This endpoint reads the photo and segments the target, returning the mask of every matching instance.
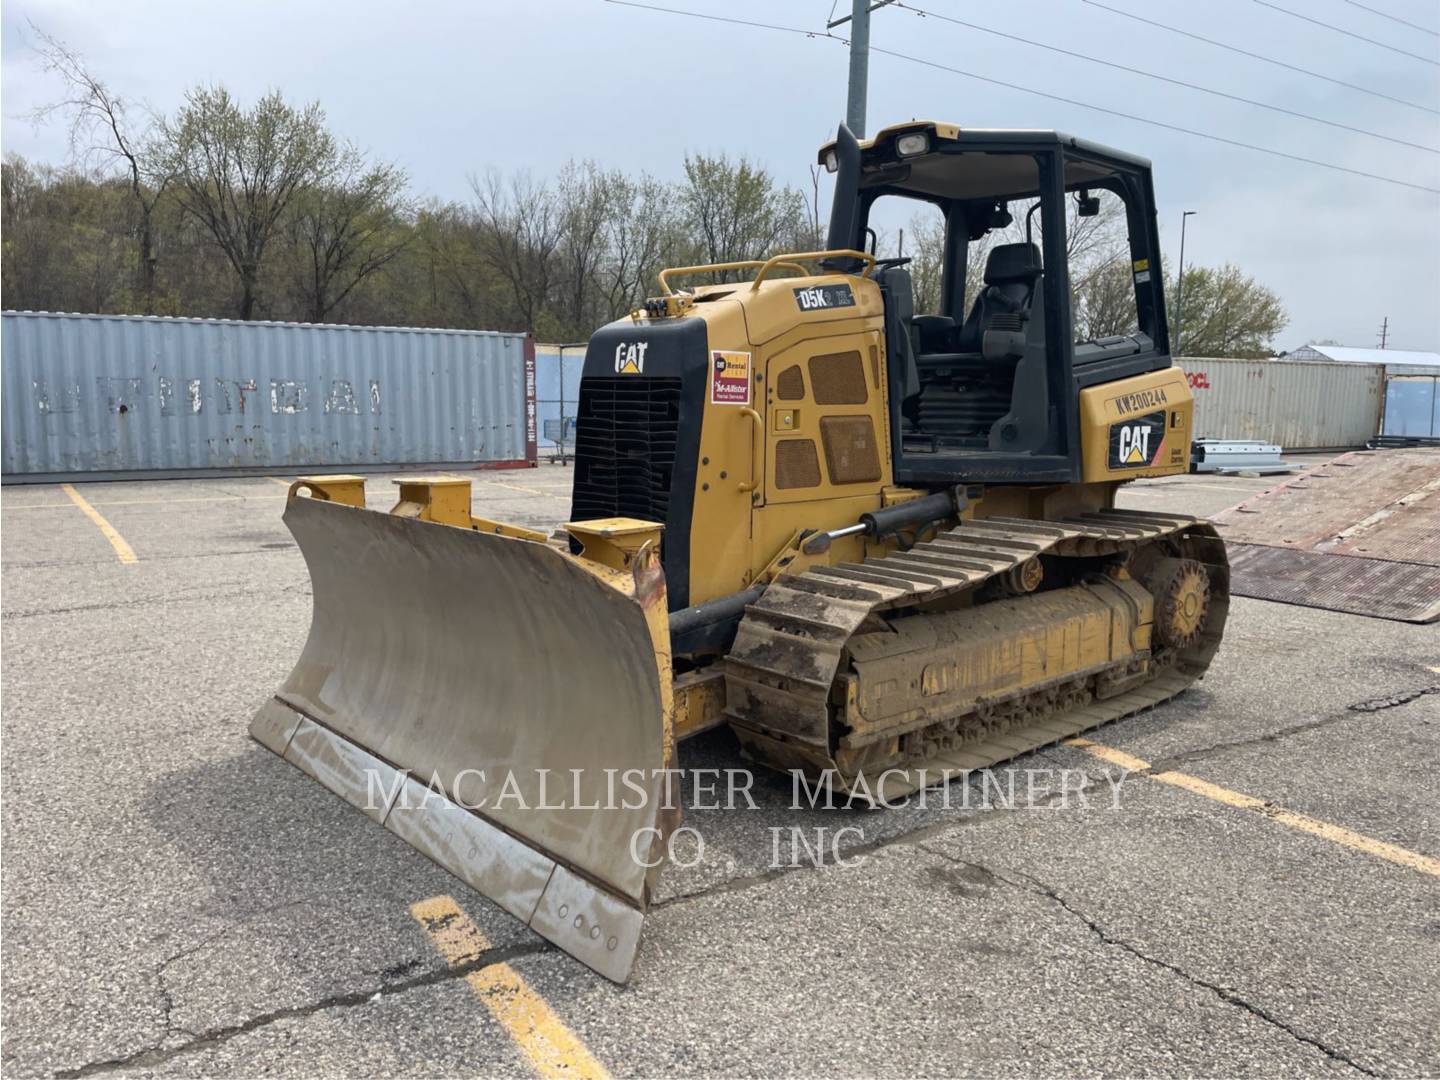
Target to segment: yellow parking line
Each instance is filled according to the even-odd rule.
[[[280,485],[288,489],[290,487],[291,481],[286,480],[279,477],[270,476],[272,477],[266,477],[271,481]]]
[[[248,496],[233,495],[227,496],[192,497],[178,497],[159,499],[146,499],[97,501],[95,505],[103,507],[157,505],[168,505],[178,503],[243,502],[264,500],[277,501],[285,497],[280,495],[270,496]],[[68,502],[48,504],[26,504],[0,508],[7,512],[19,510],[56,509],[69,509],[72,504]]]
[[[609,1074],[547,1004],[508,963],[490,964],[468,976],[466,981],[518,1046],[537,1073],[543,1077],[608,1078]],[[412,905],[411,913],[428,933],[436,948],[452,967],[479,959],[492,945],[450,896],[442,895]]]
[[[1066,745],[1075,746],[1096,757],[1165,784],[1183,789],[1228,806],[1256,812],[1272,821],[1363,853],[1440,878],[1440,860],[1274,805],[1258,798],[1227,789],[1190,775],[1173,771],[1153,773],[1149,762],[1119,750],[1078,738],[1067,741]]]
[[[544,496],[555,494],[552,492],[548,492],[538,489],[487,478],[479,480],[479,483],[489,486],[496,486],[518,491],[529,494]]]
[[[98,512],[69,484],[61,484],[61,488],[70,499],[99,529],[112,546],[120,563],[127,565],[138,563],[138,559],[133,550],[113,526]]]

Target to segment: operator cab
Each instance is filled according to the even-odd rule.
[[[899,483],[1000,482],[1066,482],[1080,479],[1078,391],[1088,386],[1170,366],[1150,165],[1143,159],[1052,131],[970,130],[929,121],[885,128],[873,139],[858,143],[844,126],[818,158],[837,178],[827,246],[831,249],[873,249],[877,233],[891,234],[928,215],[932,223],[919,256],[882,257],[873,276],[884,293],[895,479]]]

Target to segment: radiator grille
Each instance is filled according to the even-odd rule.
[[[624,376],[591,378],[582,382],[577,413],[576,462],[571,513],[575,521],[620,515],[665,523],[676,460],[682,383],[679,378]]]
[[[818,457],[814,441],[810,439],[783,439],[776,443],[775,458],[776,487],[780,489],[819,487],[821,481]]]
[[[868,401],[865,372],[860,352],[856,350],[851,352],[816,355],[809,360],[809,369],[812,392],[815,402],[822,405],[846,404],[861,405]]]
[[[820,422],[822,438],[830,480],[835,484],[842,484],[875,481],[881,478],[881,469],[872,421],[868,416],[847,416],[823,416]]]
[[[776,381],[777,396],[781,400],[791,401],[804,399],[804,380],[799,364],[789,366],[781,372]]]

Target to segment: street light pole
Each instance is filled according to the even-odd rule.
[[[1192,210],[1187,210],[1182,212],[1182,228],[1179,261],[1179,268],[1177,272],[1176,329],[1176,339],[1174,343],[1173,354],[1179,357],[1182,328],[1183,304],[1183,288],[1184,252],[1186,224],[1188,217],[1197,214]]]

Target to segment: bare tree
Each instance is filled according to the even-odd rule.
[[[614,184],[592,161],[577,165],[573,160],[563,168],[556,182],[560,231],[560,238],[557,248],[557,276],[562,280],[556,300],[562,323],[558,330],[565,339],[588,335],[599,321],[596,283],[607,254],[607,224],[613,211]]]
[[[298,109],[287,104],[278,92],[270,92],[246,112],[223,87],[198,87],[187,93],[186,102],[175,118],[161,123],[164,154],[181,206],[208,229],[240,280],[239,318],[254,318],[266,252],[289,205],[305,187],[330,181],[338,159],[336,143],[324,126],[324,113],[317,102]]]
[[[639,306],[641,301],[659,288],[655,278],[662,266],[680,247],[680,228],[673,210],[672,188],[645,174],[634,180],[617,173],[611,175],[611,212],[607,225],[606,242],[609,255],[600,268],[600,287],[606,308],[604,315],[611,319],[620,317]]]
[[[392,261],[414,237],[411,231],[401,228],[407,179],[403,170],[391,164],[369,164],[357,149],[349,145],[341,151],[326,183],[304,187],[292,202],[285,226],[293,256],[292,275],[308,321],[321,323],[362,282]]]
[[[475,212],[484,256],[509,287],[515,306],[520,329],[535,331],[541,316],[547,312],[556,271],[556,252],[562,241],[563,216],[549,187],[534,182],[527,174],[517,174],[507,182],[495,171],[482,178],[471,177],[471,186],[475,196]]]
[[[945,245],[945,221],[938,209],[932,207],[917,212],[910,220],[905,230],[905,247],[911,259],[909,267],[914,291],[914,309],[916,314],[938,314],[944,297],[941,296]]]
[[[137,233],[139,293],[144,314],[155,313],[156,275],[154,211],[171,179],[154,148],[149,120],[137,129],[130,117],[129,103],[88,70],[81,56],[31,22],[30,27],[41,43],[36,47],[45,70],[57,74],[65,85],[65,97],[35,109],[28,115],[36,123],[62,116],[68,123],[71,158],[80,166],[98,166],[107,172],[118,169],[126,178],[139,215]]]

